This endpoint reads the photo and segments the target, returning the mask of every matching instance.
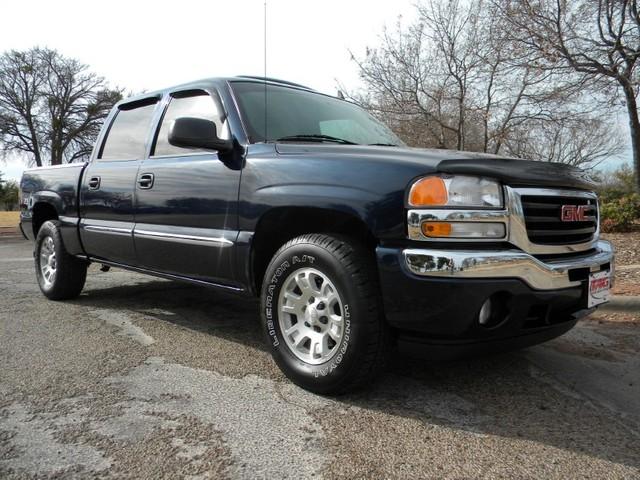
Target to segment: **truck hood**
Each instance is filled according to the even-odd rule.
[[[532,186],[573,188],[592,191],[596,185],[593,179],[584,170],[564,164],[516,159],[487,154],[449,150],[391,147],[348,145],[285,143],[277,143],[276,148],[277,154],[300,156],[312,155],[318,157],[336,157],[360,159],[370,159],[374,164],[380,162],[401,164],[406,166],[413,165],[416,169],[416,176],[435,172],[453,174],[479,175],[499,180],[506,184],[514,186]]]

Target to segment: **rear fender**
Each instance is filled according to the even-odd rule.
[[[28,199],[25,199],[26,207],[21,214],[21,227],[23,232],[29,239],[34,240],[37,235],[37,231],[44,222],[48,220],[57,219],[60,223],[61,236],[66,249],[72,255],[82,254],[83,250],[80,243],[78,233],[78,218],[63,215],[64,211],[64,203],[62,198],[58,193],[51,191],[38,191],[30,195]]]

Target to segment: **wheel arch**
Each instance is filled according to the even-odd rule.
[[[276,207],[269,210],[262,215],[257,223],[251,243],[250,264],[250,286],[256,293],[260,291],[265,271],[270,261],[278,249],[289,240],[307,233],[329,233],[347,235],[359,241],[374,254],[378,241],[369,227],[362,218],[354,212],[318,207],[297,206],[293,207]]]
[[[36,237],[41,227],[46,221],[59,219],[59,211],[56,205],[55,197],[34,195],[35,199],[32,207],[31,208],[31,219],[34,238]]]

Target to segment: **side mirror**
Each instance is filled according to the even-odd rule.
[[[200,148],[221,151],[228,151],[232,149],[232,141],[221,139],[217,136],[217,131],[215,123],[206,119],[189,117],[183,117],[175,119],[169,129],[168,141],[172,145],[185,148]]]

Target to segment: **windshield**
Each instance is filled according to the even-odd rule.
[[[320,94],[293,88],[270,85],[266,86],[267,114],[265,118],[265,84],[253,82],[233,82],[232,86],[251,143],[270,141],[336,141],[340,143],[396,145],[402,145],[401,141],[384,125],[361,108],[346,101]]]

